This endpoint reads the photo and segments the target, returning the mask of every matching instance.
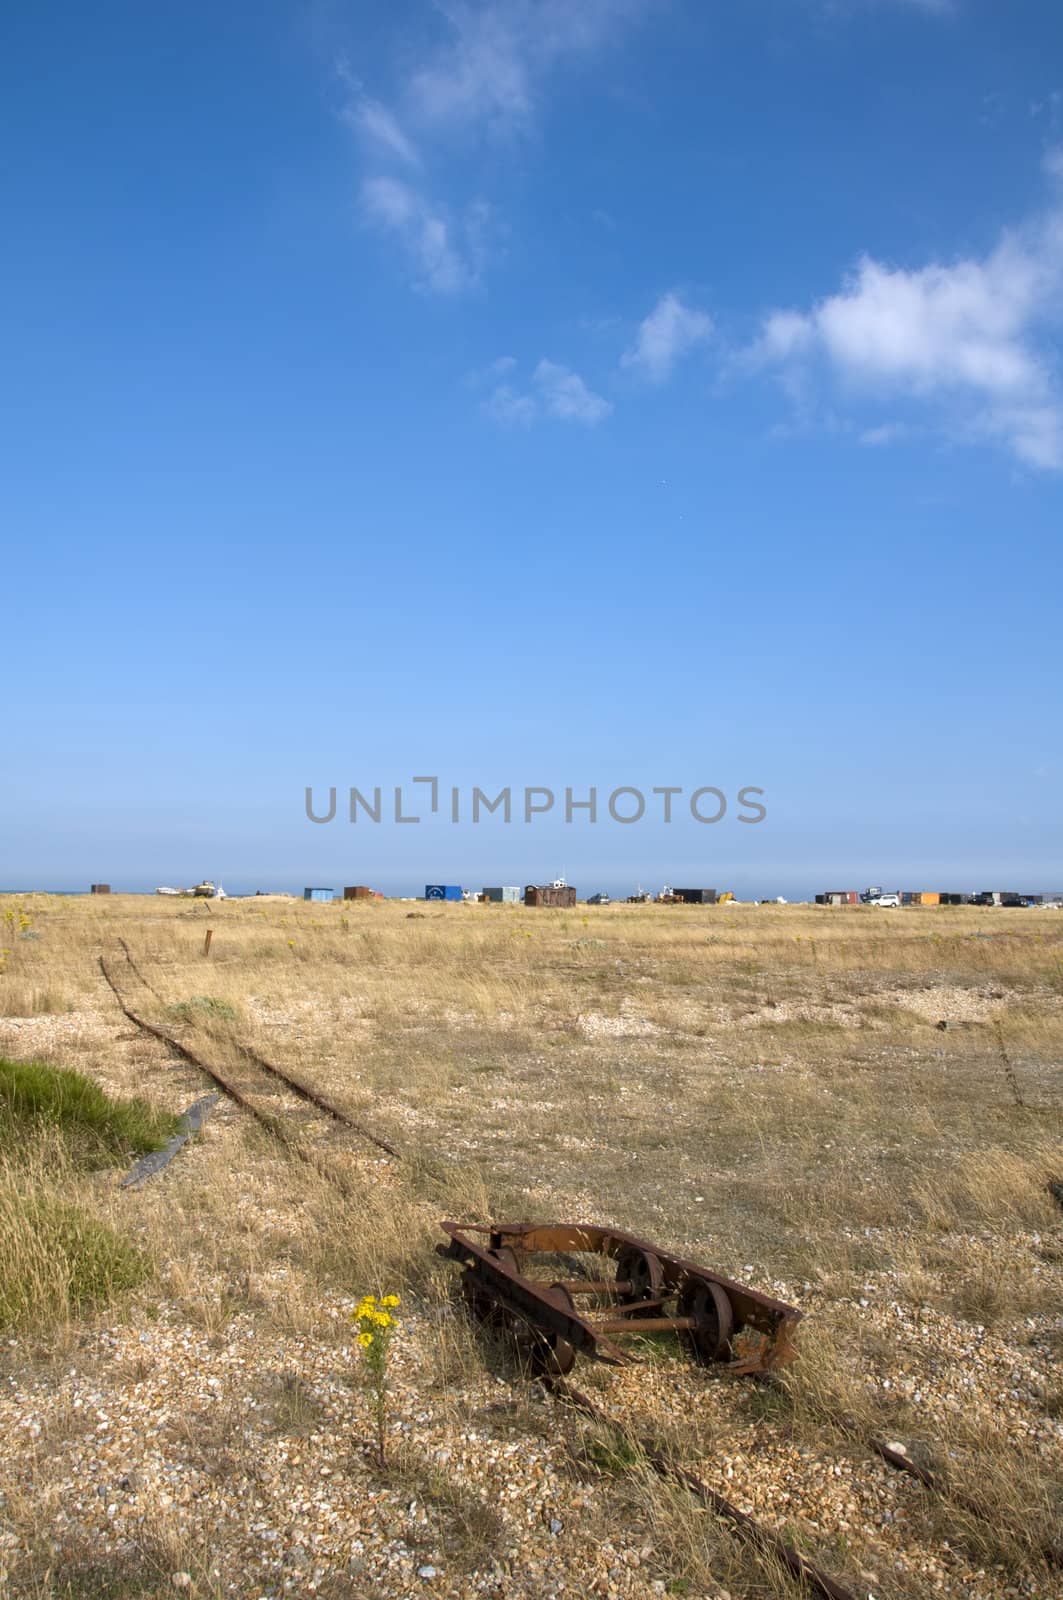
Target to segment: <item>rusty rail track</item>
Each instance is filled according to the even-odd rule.
[[[556,1375],[543,1374],[541,1380],[552,1393],[609,1429],[620,1429],[633,1443],[648,1466],[661,1477],[681,1484],[719,1516],[733,1525],[741,1536],[781,1562],[793,1578],[827,1600],[858,1600],[854,1594],[775,1533],[744,1512],[693,1472],[675,1463],[650,1440],[638,1438],[564,1378]]]
[[[267,1074],[281,1082],[287,1090],[374,1145],[395,1160],[402,1161],[407,1158],[395,1146],[375,1133],[320,1092],[277,1065],[271,1062],[240,1041],[233,1039],[233,1046],[240,1056]],[[129,967],[139,981],[161,1005],[166,1003],[162,995],[144,975],[123,938],[118,940]],[[115,986],[105,968],[104,974],[114,991]],[[154,1028],[157,1036],[163,1036],[160,1030]]]
[[[122,1013],[140,1030],[161,1042],[208,1078],[227,1097],[247,1113],[292,1156],[308,1165],[349,1199],[358,1192],[345,1173],[292,1130],[289,1119],[263,1106],[256,1097],[255,1088],[235,1081],[229,1071],[196,1050],[172,1032],[142,1015],[123,991],[105,956],[100,955],[98,965]],[[393,1160],[404,1162],[405,1156],[323,1095],[235,1040],[231,1044],[236,1054],[262,1077],[259,1093],[288,1093],[314,1110],[324,1121],[323,1137],[327,1140],[329,1126],[373,1145]],[[127,968],[153,1000],[163,1003],[158,991],[143,975],[127,948],[122,948]]]
[[[927,1490],[979,1519],[992,1521],[995,1514],[992,1508],[982,1501],[950,1483],[937,1472],[920,1464],[879,1437],[863,1435],[853,1419],[824,1411],[822,1419],[850,1438],[865,1445],[893,1468],[914,1478]],[[1034,1538],[1030,1543],[1030,1550],[1052,1567],[1063,1568],[1063,1546],[1052,1541]]]

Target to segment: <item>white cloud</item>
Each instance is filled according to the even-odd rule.
[[[904,423],[885,423],[863,430],[859,436],[859,443],[874,447],[884,446],[904,436],[910,431]]]
[[[590,390],[578,375],[562,365],[543,359],[539,363],[533,375],[544,406],[548,413],[561,420],[579,422],[593,426],[610,414],[613,408],[610,402]]]
[[[527,425],[543,416],[590,426],[596,425],[612,412],[612,404],[589,388],[580,376],[565,366],[543,358],[532,373],[531,390],[521,391],[509,383],[497,384],[484,406],[488,414],[501,422]],[[514,359],[505,357],[486,370],[497,376],[511,373],[515,365]]]
[[[528,425],[535,420],[538,414],[538,407],[534,398],[526,394],[522,394],[509,385],[504,384],[497,386],[486,403],[486,409],[495,419],[503,423]]]
[[[864,255],[838,291],[806,311],[778,310],[766,317],[751,359],[781,372],[791,392],[806,394],[817,370],[842,388],[847,398],[887,395],[937,407],[942,428],[953,436],[997,440],[1030,465],[1063,469],[1063,402],[1046,332],[1063,324],[1063,203],[1059,203],[1023,228],[1005,235],[987,256],[905,270]],[[1049,156],[1045,168],[1055,176],[1055,157]]]
[[[365,98],[349,106],[344,113],[344,119],[352,126],[364,133],[382,149],[409,165],[420,165],[420,157],[416,146],[403,130],[394,114],[379,102]]]
[[[453,36],[409,81],[409,96],[419,115],[428,122],[453,121],[480,122],[497,126],[526,120],[534,108],[542,76],[549,67],[567,57],[582,55],[608,42],[617,26],[643,9],[647,0],[439,0],[439,7],[450,26]]]
[[[638,370],[653,383],[661,383],[669,377],[680,358],[696,345],[709,339],[713,329],[712,319],[706,314],[686,307],[673,291],[662,296],[655,307],[640,325],[635,345],[622,356],[622,365]]]
[[[454,225],[409,185],[390,177],[367,179],[362,188],[363,205],[368,219],[382,230],[396,236],[406,249],[414,268],[415,279],[419,286],[441,294],[455,294],[475,285],[478,280],[479,239],[482,217],[474,212],[465,223],[463,243],[456,242]]]
[[[450,217],[455,209],[426,196],[444,192],[438,180],[420,179],[421,197],[397,194],[395,178],[386,175],[399,163],[409,168],[438,168],[454,150],[445,133],[458,128],[508,132],[529,124],[539,104],[548,72],[566,60],[585,56],[611,43],[620,25],[659,0],[436,0],[432,9],[443,22],[446,37],[434,47],[416,49],[389,106],[369,96],[343,59],[334,68],[347,93],[341,117],[373,153],[362,195],[370,218],[401,238],[418,267],[417,283],[448,295],[477,282],[486,257],[481,204],[468,208],[468,237],[464,242]]]

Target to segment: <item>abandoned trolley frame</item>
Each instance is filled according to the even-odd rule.
[[[463,1264],[462,1287],[471,1311],[478,1319],[513,1335],[528,1365],[543,1373],[563,1374],[571,1370],[578,1351],[610,1364],[627,1364],[637,1359],[615,1341],[627,1335],[675,1333],[698,1362],[724,1362],[736,1373],[766,1372],[787,1363],[793,1356],[793,1332],[802,1312],[784,1303],[667,1252],[656,1245],[617,1230],[589,1225],[494,1224],[484,1227],[443,1222],[449,1243],[436,1247],[441,1255]],[[611,1274],[603,1267],[596,1277],[536,1278],[526,1272],[532,1257],[601,1256],[612,1264]],[[483,1244],[469,1236],[474,1233],[488,1236]],[[588,1302],[581,1311],[575,1302]]]

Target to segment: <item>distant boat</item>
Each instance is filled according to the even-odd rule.
[[[181,895],[182,891],[176,888],[167,886],[161,886],[156,889],[155,894],[163,896],[177,897]]]

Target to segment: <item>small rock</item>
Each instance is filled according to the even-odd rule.
[[[417,1570],[417,1575],[424,1580],[433,1580],[438,1574],[437,1569],[429,1564],[420,1566]]]
[[[556,1517],[551,1517],[549,1524],[549,1529],[551,1533],[556,1535],[562,1531],[563,1527],[563,1523]]]
[[[191,1588],[192,1584],[192,1579],[190,1574],[185,1571],[177,1571],[171,1574],[171,1584],[176,1588],[182,1590]]]

